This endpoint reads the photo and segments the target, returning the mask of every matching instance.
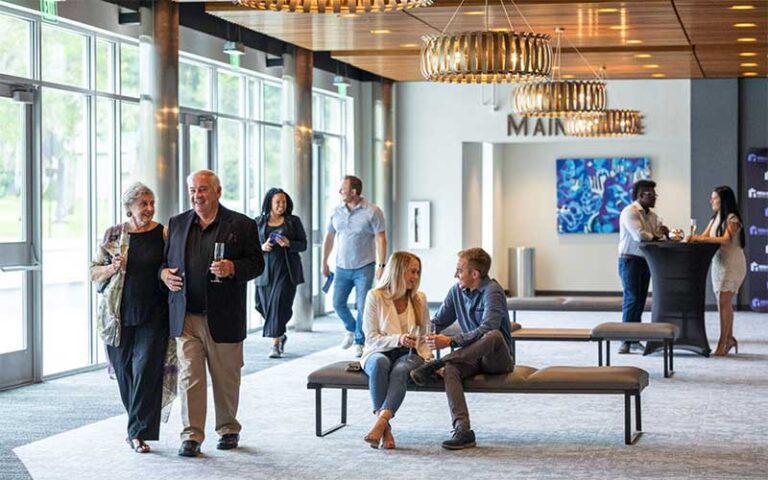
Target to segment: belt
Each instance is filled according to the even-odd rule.
[[[643,259],[644,261],[644,257],[636,255],[630,254],[621,254],[620,256],[621,258],[630,259]]]

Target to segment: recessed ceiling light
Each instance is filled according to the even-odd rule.
[[[601,8],[597,10],[600,13],[615,13],[619,11],[619,9],[615,8]]]
[[[659,68],[659,65],[657,64],[647,64],[642,66],[645,68],[650,69],[654,69]]]
[[[615,30],[627,30],[629,27],[626,25],[613,25],[608,27],[610,28],[608,29]]]
[[[738,28],[753,28],[757,26],[757,24],[750,22],[742,22],[740,23],[735,23],[734,22],[733,27]]]
[[[418,47],[419,45],[415,43],[404,43],[399,45],[399,46],[405,48],[409,48]]]
[[[753,77],[758,75],[758,73],[756,72],[744,72],[743,71],[742,76],[747,77]]]
[[[575,76],[571,74],[565,74],[561,75],[561,78],[566,79],[571,79],[575,78]]]
[[[737,42],[746,43],[750,43],[755,42],[758,40],[756,38],[750,37],[742,37],[737,39]]]
[[[387,29],[373,29],[375,30],[370,30],[370,33],[373,34],[387,34],[391,33],[391,31]]]
[[[508,32],[511,30],[508,28],[504,27],[500,27],[498,28],[493,28],[489,29],[490,31],[495,32]]]
[[[742,57],[754,57],[758,55],[754,52],[740,52],[738,55]]]
[[[665,78],[666,76],[666,74],[662,73],[653,73],[651,76],[654,78]]]
[[[630,39],[625,41],[626,44],[642,44],[643,42],[642,40],[636,39]]]
[[[736,10],[740,11],[747,10],[753,10],[755,7],[752,5],[734,5],[730,7],[728,7],[732,10]]]
[[[739,65],[742,67],[749,67],[747,68],[753,67],[757,67],[758,65],[757,63],[753,62],[746,62]]]
[[[637,54],[636,53],[635,58],[642,59],[652,58],[652,55],[650,54],[644,53],[646,54]]]
[[[359,15],[352,13],[348,13],[346,14],[341,14],[340,17],[343,18],[355,18]]]
[[[469,11],[463,12],[464,15],[473,16],[480,16],[485,14],[485,11],[480,11],[474,10],[476,11]]]

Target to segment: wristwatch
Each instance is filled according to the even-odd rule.
[[[387,265],[385,263],[381,263],[376,266],[379,268],[383,268]]]
[[[459,347],[458,341],[457,341],[455,337],[450,337],[450,347],[455,348]]]

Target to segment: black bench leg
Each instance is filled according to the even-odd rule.
[[[322,388],[317,388],[316,391],[315,406],[316,412],[316,436],[323,437],[332,433],[346,426],[347,418],[347,389],[341,389],[341,423],[338,424],[331,427],[326,430],[322,430]]]
[[[625,445],[631,445],[635,443],[642,433],[641,428],[641,421],[640,398],[639,392],[635,394],[635,422],[637,430],[637,433],[633,434],[632,431],[631,398],[634,393],[625,392]]]
[[[670,340],[669,343],[669,363],[670,375],[674,375],[674,340]]]
[[[598,366],[603,366],[603,344],[602,340],[598,340]]]
[[[610,360],[610,341],[606,341],[606,366],[610,366],[611,365]]]
[[[512,364],[515,365],[516,363],[516,342],[513,340],[512,339],[511,346],[511,354]]]
[[[663,345],[663,354],[664,374],[664,378],[669,378],[669,374],[668,357],[669,346],[668,341],[664,340]]]

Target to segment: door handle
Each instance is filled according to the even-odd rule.
[[[40,271],[42,268],[40,264],[35,264],[31,265],[20,265],[4,266],[0,267],[0,271],[5,272],[3,273],[17,272],[36,271]]]

